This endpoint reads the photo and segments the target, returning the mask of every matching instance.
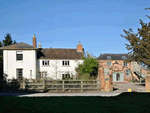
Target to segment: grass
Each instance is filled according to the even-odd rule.
[[[44,112],[55,113],[113,113],[111,112],[120,113],[126,113],[133,112],[131,113],[137,112],[135,113],[144,112],[150,112],[150,103],[149,105],[150,99],[150,93],[141,93],[133,92],[131,93],[122,93],[121,95],[114,97],[102,97],[98,96],[88,97],[16,97],[6,96],[0,97],[0,107],[1,113],[6,113],[13,112],[17,113],[18,112],[25,113],[29,112],[30,113],[40,113]]]

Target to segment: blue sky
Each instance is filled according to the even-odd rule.
[[[150,22],[146,15],[150,15],[150,11],[144,9],[150,7],[150,0],[25,0],[3,0],[0,4],[0,40],[3,40],[5,35],[8,33],[10,33],[13,40],[15,40],[18,42],[24,42],[28,44],[32,45],[32,38],[34,33],[37,39],[37,46],[40,41],[43,48],[77,48],[77,44],[78,44],[80,40],[86,53],[87,51],[97,57],[102,53],[127,53],[128,51],[126,48],[125,43],[129,43],[124,38],[119,35],[124,34],[123,29],[127,30],[131,27],[136,34],[138,28],[142,27],[141,26],[138,19],[142,19],[145,22]]]

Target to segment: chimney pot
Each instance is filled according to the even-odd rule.
[[[42,48],[42,46],[40,42],[38,46],[40,47],[38,48]]]
[[[102,53],[99,54],[102,55]]]

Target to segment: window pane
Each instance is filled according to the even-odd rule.
[[[62,61],[62,65],[64,65],[64,61]]]
[[[68,78],[70,78],[70,74],[68,74]]]
[[[65,61],[65,65],[67,65],[67,61]]]
[[[69,62],[68,60],[68,64],[69,66]]]
[[[23,69],[17,69],[17,76],[18,78],[22,77],[23,71]]]
[[[49,64],[48,63],[47,59],[45,62],[45,65]]]
[[[107,62],[107,66],[111,66],[111,62]]]
[[[49,66],[49,62],[48,60],[48,64]]]
[[[23,60],[23,54],[17,54],[17,60]]]
[[[42,61],[43,66],[44,65],[44,61]]]

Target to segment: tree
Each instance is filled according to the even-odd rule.
[[[0,47],[7,46],[12,44],[16,44],[18,43],[14,40],[13,42],[11,36],[9,33],[7,33],[4,40],[0,41]],[[0,78],[3,78],[3,52],[4,51],[0,50]]]
[[[139,64],[143,64],[149,68],[150,70],[150,21],[148,24],[143,22],[140,18],[139,21],[140,19],[141,28],[142,29],[138,28],[138,32],[136,34],[134,33],[133,32],[131,28],[127,31],[123,29],[124,33],[125,31],[126,36],[120,35],[124,38],[128,40],[130,44],[125,44],[127,49],[128,50],[129,50],[128,54],[130,57],[130,59],[125,60],[128,62],[135,61]],[[150,9],[150,8],[145,8],[145,10]],[[150,16],[146,15],[149,18],[150,20]]]
[[[83,64],[78,64],[78,68],[77,66],[76,71],[79,75],[77,76],[79,77],[86,73],[89,73],[92,78],[92,76],[96,77],[98,74],[98,66],[99,64],[95,57],[94,57],[87,52],[87,56],[85,57],[83,57],[83,61],[84,59]]]

